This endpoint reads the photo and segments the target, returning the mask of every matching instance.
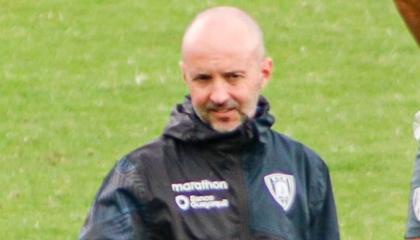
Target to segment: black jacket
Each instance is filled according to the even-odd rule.
[[[333,195],[327,167],[317,154],[303,145],[270,129],[275,119],[268,113],[269,103],[261,96],[257,109],[256,117],[245,121],[237,130],[227,133],[219,133],[200,121],[194,113],[189,98],[181,105],[177,106],[163,135],[155,141],[132,152],[119,161],[104,181],[80,235],[80,239],[138,239],[187,240],[191,239],[210,240],[258,239],[307,240],[339,240],[339,232]]]

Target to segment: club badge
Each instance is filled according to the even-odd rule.
[[[292,205],[294,201],[296,193],[296,189],[295,180],[293,176],[288,174],[278,173],[274,173],[264,177],[264,180],[267,187],[272,196],[279,205],[286,211],[288,211]]]

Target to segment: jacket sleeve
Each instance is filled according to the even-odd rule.
[[[412,178],[411,185],[411,189],[408,211],[407,228],[405,238],[420,238],[420,148],[419,150],[416,159],[414,171]]]
[[[145,239],[144,235],[145,229],[142,217],[142,196],[145,190],[145,184],[143,179],[135,165],[129,159],[125,158],[118,162],[114,168],[105,179],[98,193],[86,220],[79,237],[81,240],[108,239],[116,239],[120,240],[131,239]]]
[[[312,175],[311,188],[312,195],[310,198],[310,209],[311,219],[309,229],[309,235],[311,240],[339,240],[340,238],[335,202],[328,168],[322,159],[316,155],[312,155],[312,161],[318,163],[314,167],[314,171]]]

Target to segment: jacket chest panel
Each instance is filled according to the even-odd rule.
[[[237,167],[233,165],[235,156],[210,153],[202,150],[201,154],[190,152],[184,152],[175,158],[169,158],[165,163],[166,172],[168,183],[160,186],[165,186],[162,188],[153,190],[156,201],[163,202],[162,207],[151,212],[153,221],[151,225],[156,224],[169,227],[179,239],[244,239],[241,235],[241,225],[243,225],[243,219],[241,213],[244,212],[240,199],[247,198],[240,192],[245,186],[244,178],[239,178],[236,171]]]
[[[250,168],[248,178],[248,191],[250,210],[250,224],[253,231],[268,235],[275,236],[280,239],[306,239],[304,232],[298,229],[302,228],[307,228],[309,225],[309,212],[307,200],[306,186],[299,171],[296,167],[295,162],[286,154],[276,151],[266,151],[258,160],[264,163],[257,167]]]

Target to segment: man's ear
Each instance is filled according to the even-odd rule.
[[[271,79],[273,71],[273,61],[271,58],[267,57],[261,62],[261,66],[262,82],[261,87],[262,89],[265,88],[265,87]]]

